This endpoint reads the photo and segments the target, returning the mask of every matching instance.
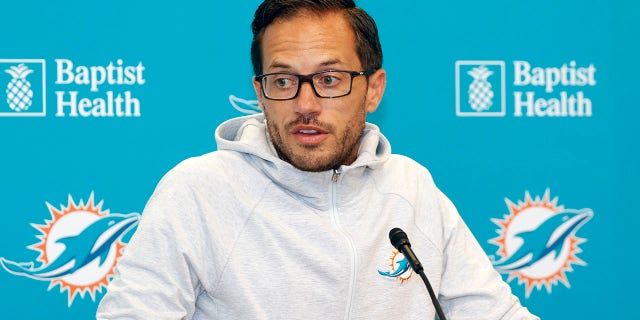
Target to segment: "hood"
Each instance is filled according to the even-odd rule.
[[[332,170],[321,172],[309,172],[300,170],[279,158],[267,133],[265,116],[262,113],[230,119],[224,122],[217,128],[215,134],[218,150],[232,151],[242,153],[247,161],[260,170],[276,184],[314,208],[326,210],[328,206],[330,185],[333,174]],[[340,167],[342,180],[364,174],[365,170],[370,169],[374,170],[382,166],[391,154],[390,144],[376,125],[366,122],[356,161],[350,165]]]

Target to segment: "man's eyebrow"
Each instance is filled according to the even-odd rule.
[[[328,66],[335,65],[340,63],[342,62],[338,59],[334,59],[323,62],[319,65],[323,67]]]
[[[290,69],[291,67],[291,66],[285,63],[280,62],[276,61],[277,62],[273,62],[270,66],[269,64],[269,68],[273,68]]]
[[[274,61],[273,63],[269,65],[269,68],[286,69],[292,69],[292,66],[286,63],[278,61]],[[318,66],[323,67],[324,67],[336,65],[341,63],[341,59],[332,59],[323,62]]]

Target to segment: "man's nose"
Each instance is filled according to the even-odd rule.
[[[315,93],[311,83],[309,82],[303,82],[300,87],[298,95],[295,101],[295,112],[302,114],[310,114],[314,113],[319,114],[321,110],[321,106],[319,102],[319,97]]]

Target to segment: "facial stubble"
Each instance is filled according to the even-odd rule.
[[[327,146],[317,145],[301,145],[302,150],[295,151],[293,146],[286,144],[282,133],[274,121],[272,121],[268,110],[270,107],[265,106],[264,110],[268,134],[280,159],[289,163],[300,170],[314,172],[319,172],[337,168],[343,165],[351,164],[356,158],[361,138],[363,134],[366,116],[364,99],[358,109],[358,113],[351,118],[346,125],[343,133],[337,140],[337,146],[327,154],[317,156],[313,156],[311,152]],[[296,126],[301,124],[318,126],[331,133],[335,131],[335,126],[325,123],[319,121],[315,115],[300,115],[296,120],[289,123],[284,126],[285,134],[289,133]]]

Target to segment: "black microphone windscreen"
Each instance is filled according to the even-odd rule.
[[[402,229],[398,228],[394,228],[390,230],[389,235],[390,241],[393,246],[400,251],[401,251],[401,246],[404,245],[411,246],[407,235]]]

